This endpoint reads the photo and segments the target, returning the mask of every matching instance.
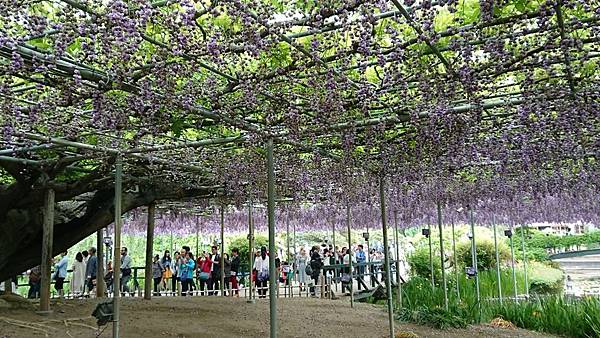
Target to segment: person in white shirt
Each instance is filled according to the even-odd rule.
[[[268,289],[269,271],[269,261],[267,253],[266,247],[262,246],[260,251],[260,255],[255,258],[254,267],[256,274],[256,284],[259,295],[259,298],[266,298],[266,294]]]

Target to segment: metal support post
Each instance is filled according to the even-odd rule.
[[[501,304],[502,306],[503,302],[502,290],[501,279],[500,264],[498,247],[497,238],[497,231],[495,219],[494,218],[492,219],[493,225],[494,239],[494,243],[496,262],[497,283],[500,306]]]
[[[225,291],[225,284],[224,286],[225,281],[224,258],[225,249],[224,242],[224,207],[225,206],[221,205],[220,214],[220,250],[220,275],[221,273],[220,282],[220,290],[221,296],[225,296],[224,289]]]
[[[153,273],[152,269],[153,261],[153,246],[154,236],[155,214],[155,203],[148,204],[147,221],[146,251],[145,277],[144,294],[144,299],[149,300],[151,299],[153,279]]]
[[[527,260],[526,247],[525,240],[526,240],[524,228],[526,226],[522,223],[521,228],[522,245],[523,257],[523,265],[524,275],[525,291],[525,295],[526,299],[529,299],[529,288],[528,281],[527,264]]]
[[[273,150],[274,146],[272,137],[267,141],[267,159],[268,181],[267,191],[268,199],[267,205],[268,213],[269,245],[269,281],[270,325],[270,338],[277,338],[277,312],[276,295],[277,277],[275,265],[275,192],[275,180],[274,165]]]
[[[479,309],[481,310],[480,294],[479,275],[477,265],[477,251],[475,231],[475,227],[473,213],[473,208],[469,205],[469,214],[471,230],[472,239],[472,265],[475,275],[476,297]]]
[[[393,304],[391,282],[390,257],[390,253],[388,239],[387,216],[386,212],[385,197],[385,179],[382,174],[380,177],[380,202],[382,225],[383,233],[384,255],[384,262],[386,277],[386,288],[387,300],[388,316],[390,337],[395,337],[394,330],[394,325]]]
[[[448,311],[448,299],[447,286],[446,275],[444,265],[445,261],[443,241],[442,217],[441,204],[438,200],[437,206],[438,226],[439,233],[440,251],[441,272],[442,274],[442,284],[444,295],[444,302],[446,311]]]
[[[115,169],[115,182],[114,215],[115,219],[114,224],[115,224],[114,231],[114,243],[113,266],[114,275],[113,282],[113,338],[119,338],[120,302],[120,268],[121,262],[120,258],[122,218],[121,219],[122,207],[122,159],[121,155],[118,155],[116,160]]]
[[[458,300],[460,300],[459,274],[458,266],[457,261],[456,249],[455,228],[454,220],[451,221],[452,237],[453,261],[454,265],[454,269],[456,281],[456,291]]]
[[[355,307],[354,306],[354,301],[353,288],[354,280],[353,275],[354,277],[353,264],[353,254],[351,236],[351,210],[349,202],[347,202],[346,209],[346,217],[347,229],[348,239],[349,261],[349,267],[350,281],[349,285],[350,291],[350,300],[351,308]]]

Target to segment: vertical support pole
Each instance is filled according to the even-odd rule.
[[[291,257],[290,242],[290,236],[289,215],[288,213],[288,218],[286,221],[286,241],[287,249],[286,260],[288,261],[288,265],[291,261]]]
[[[496,265],[497,281],[499,300],[501,306],[503,303],[502,288],[501,281],[500,264],[498,248],[497,239],[497,232],[496,223],[494,217],[495,216],[491,216],[494,218],[492,220],[493,224],[494,240],[494,244],[496,260]]]
[[[526,248],[525,239],[526,241],[524,229],[525,225],[523,224],[522,223],[521,228],[522,245],[523,257],[523,265],[524,273],[525,291],[525,295],[526,299],[529,299],[529,287],[528,282],[527,265],[527,261]]]
[[[456,248],[455,227],[454,221],[453,218],[451,222],[452,236],[452,242],[454,269],[456,281],[456,291],[458,300],[460,300],[460,295],[459,278],[459,274],[457,261]]]
[[[170,251],[174,251],[175,249],[173,239],[173,231],[171,228],[170,233]]]
[[[514,298],[515,302],[518,302],[518,296],[517,283],[515,265],[515,259],[514,246],[513,235],[514,237],[513,229],[514,229],[511,225],[511,234],[509,237],[510,246],[511,250],[511,264],[512,272],[513,284]]]
[[[439,232],[440,252],[441,271],[442,275],[442,284],[444,295],[444,302],[446,311],[448,311],[448,296],[447,287],[446,274],[444,266],[445,258],[443,242],[443,230],[442,217],[441,204],[438,200],[437,205],[438,227]]]
[[[269,287],[270,319],[270,338],[277,338],[277,315],[276,310],[277,306],[276,301],[277,301],[276,294],[277,276],[275,266],[275,183],[274,163],[273,152],[273,140],[271,137],[267,143],[267,159],[268,181],[267,191],[268,195],[267,207],[268,211],[269,244]]]
[[[366,255],[366,260],[367,264],[365,267],[365,275],[369,275],[369,283],[373,283],[371,281],[374,276],[372,274],[372,270],[370,254],[371,249],[369,241],[369,239],[366,239],[367,250]],[[369,229],[369,225],[367,224],[366,228],[367,238],[370,238]],[[365,279],[365,276],[361,276],[361,278]],[[360,267],[359,270],[360,272]]]
[[[390,257],[389,256],[390,253],[388,239],[387,217],[386,213],[385,196],[385,179],[382,173],[380,177],[380,203],[382,223],[383,234],[384,254],[384,262],[386,277],[386,288],[387,300],[388,316],[390,337],[395,337],[394,330],[394,322],[392,293],[391,282]]]
[[[337,257],[338,257],[336,249],[336,220],[334,219],[332,223],[332,236],[333,252],[331,253],[333,258],[333,265],[337,264]],[[331,299],[332,295],[332,288],[333,284],[335,284],[336,292],[338,291],[338,285],[337,280],[338,272],[337,268],[333,268],[333,276],[331,280],[331,282],[329,286],[329,296]]]
[[[402,288],[400,269],[400,264],[399,255],[400,251],[399,244],[399,233],[397,216],[399,211],[395,210],[394,211],[395,236],[396,250],[396,271],[397,293],[397,300],[399,309],[403,308],[402,307],[402,291],[401,286]]]
[[[252,203],[250,200],[248,208],[248,217],[249,233],[248,237],[249,243],[249,274],[248,278],[249,292],[249,296],[248,303],[255,303],[253,284],[252,280],[252,276],[254,260],[254,233],[253,222],[252,207]]]
[[[349,202],[347,202],[346,209],[346,215],[347,231],[348,239],[349,261],[349,265],[350,281],[349,285],[350,291],[350,300],[351,308],[355,307],[354,306],[354,301],[353,288],[354,280],[353,275],[354,277],[353,264],[353,254],[351,236],[351,211]]]
[[[428,224],[429,235],[428,236],[429,253],[430,271],[432,289],[435,289],[434,265],[433,260],[432,241],[432,237],[431,224]]]
[[[120,267],[121,263],[120,258],[122,217],[121,219],[122,207],[122,159],[120,153],[117,157],[115,167],[115,187],[114,210],[115,223],[114,232],[114,244],[113,265],[114,277],[113,286],[114,290],[113,295],[113,338],[119,338],[120,302]]]
[[[220,239],[221,243],[220,252],[221,250],[220,257],[220,275],[221,273],[220,282],[220,290],[221,296],[225,296],[224,292],[225,288],[224,282],[225,284],[224,256],[225,252],[224,239],[224,205],[221,205],[220,214]]]
[[[43,224],[42,258],[41,265],[41,278],[40,301],[40,313],[50,313],[50,292],[53,244],[54,220],[55,195],[54,190],[48,189],[45,193],[44,203]]]
[[[149,300],[151,299],[153,279],[153,273],[152,269],[153,259],[153,245],[154,237],[155,215],[155,203],[148,204],[147,218],[148,216],[147,223],[146,250],[145,278],[144,293],[144,299]]]
[[[96,297],[100,298],[105,296],[106,289],[106,285],[103,278],[105,274],[104,271],[104,252],[103,233],[103,229],[98,230],[96,234],[97,240],[96,239],[97,254],[96,289]]]
[[[476,297],[479,309],[481,310],[480,294],[479,275],[477,265],[477,252],[475,232],[475,227],[473,213],[473,208],[469,205],[469,214],[471,230],[472,240],[472,264],[475,274]]]
[[[195,249],[196,247],[196,255],[200,255],[200,251],[199,238],[199,224],[197,224],[196,229],[196,244]]]

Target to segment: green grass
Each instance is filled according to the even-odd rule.
[[[448,294],[449,303],[448,310],[445,309],[443,289],[439,287],[433,289],[429,280],[421,277],[414,277],[402,287],[402,307],[397,310],[397,319],[430,326],[441,329],[451,327],[463,327],[469,324],[485,323],[499,317],[509,321],[522,328],[572,337],[600,337],[600,299],[591,297],[581,299],[569,298],[556,294],[532,295],[531,300],[515,302],[512,298],[513,292],[512,271],[506,270],[501,273],[504,301],[502,306],[497,298],[496,271],[487,271],[480,274],[481,307],[477,304],[474,280],[463,277],[459,278],[460,299],[455,291],[456,281],[449,281]],[[523,293],[524,279],[521,271],[517,275],[517,286],[519,295]]]

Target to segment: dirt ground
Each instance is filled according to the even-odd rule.
[[[156,297],[150,301],[134,298],[126,298],[122,300],[121,336],[150,338],[159,337],[195,338],[200,337],[269,337],[269,300],[257,300],[257,304],[248,304],[244,298],[196,297]],[[300,298],[278,299],[278,337],[386,337],[388,332],[387,325],[387,315],[383,307],[374,305],[358,303],[353,310],[346,301]],[[96,320],[90,316],[98,300],[86,300],[68,300],[62,305],[53,304],[53,313],[47,316],[41,316],[30,310],[0,310],[0,338],[58,337],[62,338],[77,337],[96,337]],[[447,337],[451,338],[478,337],[547,337],[549,336],[522,330],[493,328],[485,326],[476,326],[463,330],[446,330],[442,331],[412,324],[396,323],[396,331],[411,331],[421,337]],[[112,327],[110,323],[99,337],[112,337]],[[17,326],[24,322],[35,329]]]

